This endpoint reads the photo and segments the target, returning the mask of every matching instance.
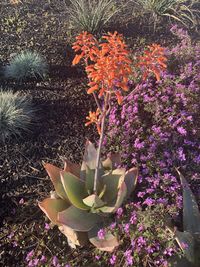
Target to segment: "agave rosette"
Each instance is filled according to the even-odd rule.
[[[49,163],[44,163],[44,166],[47,172],[50,177],[55,189],[55,193],[41,202],[39,202],[39,206],[41,209],[54,224],[58,225],[61,232],[66,235],[69,244],[73,247],[77,245],[84,245],[89,241],[101,250],[108,251],[113,251],[114,248],[118,246],[117,238],[111,234],[107,234],[103,240],[100,240],[97,235],[98,230],[102,227],[102,225],[109,213],[114,213],[122,204],[124,200],[128,198],[135,188],[137,181],[138,172],[137,168],[133,168],[127,171],[123,168],[115,169],[115,166],[120,164],[120,158],[119,154],[114,154],[108,157],[105,161],[101,163],[98,180],[97,181],[97,194],[93,193],[94,178],[97,152],[91,141],[87,141],[82,165],[75,164],[66,159],[64,161],[64,168],[63,170]]]

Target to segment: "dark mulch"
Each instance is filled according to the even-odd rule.
[[[52,190],[52,185],[42,165],[42,161],[50,162],[62,167],[62,162],[61,157],[66,157],[75,162],[80,162],[82,156],[85,139],[87,138],[95,142],[96,138],[93,129],[85,129],[84,122],[89,110],[94,104],[91,98],[86,92],[86,78],[71,67],[53,67],[50,71],[50,78],[48,82],[28,83],[22,86],[7,82],[3,87],[13,88],[14,91],[21,89],[21,94],[27,94],[31,97],[36,110],[36,116],[37,120],[33,126],[33,133],[24,135],[22,139],[12,139],[5,144],[1,144],[0,148],[1,188],[0,186],[1,198],[0,215],[1,219],[1,251],[0,262],[5,266],[26,266],[24,262],[24,253],[27,253],[28,249],[34,247],[35,238],[30,237],[35,235],[38,238],[42,238],[38,232],[37,225],[42,226],[40,230],[42,234],[44,230],[44,217],[37,205],[37,201],[42,199],[49,195],[49,191]],[[5,237],[12,231],[22,234],[25,239],[25,246],[14,248],[6,242],[2,242]],[[57,230],[52,230],[51,241],[55,239],[54,244],[58,244],[59,249],[63,249],[62,243],[64,239]],[[18,203],[22,197],[25,202],[25,206]],[[29,236],[24,228],[28,229]],[[65,242],[65,250],[68,247]],[[22,241],[19,236],[20,245]],[[73,256],[70,251],[69,255]],[[28,242],[31,245],[27,246]]]
[[[86,86],[87,82],[81,70],[70,66],[74,55],[69,44],[71,38],[67,34],[67,5],[63,5],[64,1],[36,1],[23,1],[20,5],[13,6],[5,2],[0,4],[1,24],[0,56],[1,74],[3,71],[3,67],[13,54],[24,49],[36,50],[45,56],[50,66],[48,81],[29,82],[22,84],[16,84],[12,81],[5,81],[1,76],[0,83],[4,89],[9,88],[30,96],[36,109],[36,121],[33,125],[32,133],[23,135],[21,139],[11,139],[5,144],[0,144],[0,194],[1,198],[0,213],[1,222],[0,237],[0,266],[28,266],[24,259],[26,255],[32,248],[50,257],[54,255],[65,256],[65,260],[75,259],[80,262],[81,267],[84,263],[83,258],[88,258],[86,250],[81,251],[69,250],[64,236],[55,228],[47,233],[44,229],[45,217],[38,207],[37,202],[47,196],[52,189],[52,185],[42,165],[42,160],[61,166],[62,162],[61,157],[67,157],[73,161],[80,162],[86,137],[95,142],[96,138],[95,133],[92,127],[86,129],[84,125],[86,116],[89,110],[93,108],[94,104],[90,96],[86,95]],[[24,198],[24,204],[20,206],[19,201]],[[10,233],[14,233],[13,237],[9,238]],[[47,261],[47,266],[51,265]],[[76,259],[79,254],[79,260]]]

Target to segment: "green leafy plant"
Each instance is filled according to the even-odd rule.
[[[69,10],[70,17],[70,21],[72,28],[76,29],[79,31],[86,31],[93,34],[95,33],[99,33],[105,25],[105,24],[109,22],[114,15],[119,11],[119,8],[116,8],[115,3],[113,0],[98,0],[100,1],[92,0],[70,0],[71,4],[71,6]]]
[[[183,253],[183,258],[177,258],[177,257],[173,259],[173,266],[182,267],[200,267],[200,256],[199,252],[200,244],[200,214],[197,203],[187,181],[179,171],[180,170],[176,170],[178,171],[183,189],[183,231],[176,230],[175,235],[177,242],[181,249]]]
[[[136,9],[142,10],[142,12],[146,14],[150,20],[152,20],[154,25],[154,29],[155,31],[156,27],[160,20],[160,18],[167,17],[168,19],[172,19],[178,21],[186,26],[195,26],[196,22],[195,14],[195,10],[193,10],[192,6],[187,3],[189,1],[181,0],[132,0],[136,5]]]
[[[21,95],[17,92],[18,93],[14,93],[10,90],[4,92],[1,88],[0,93],[0,141],[4,141],[12,136],[19,136],[24,132],[29,132],[31,129],[32,122],[34,118],[34,111],[35,111],[32,105],[31,104],[30,99],[26,96]]]
[[[39,78],[44,78],[47,73],[47,64],[43,57],[41,56],[36,52],[26,51],[22,51],[22,52],[13,57],[10,61],[9,65],[6,66],[5,71],[5,76],[9,78],[12,78],[19,81],[25,80],[28,78],[36,78],[41,77]]]
[[[64,171],[50,164],[44,163],[44,166],[52,181],[55,189],[50,198],[47,198],[40,202],[39,206],[53,223],[57,225],[62,233],[67,237],[69,245],[73,247],[77,245],[85,245],[89,241],[99,249],[105,251],[113,251],[115,247],[119,245],[117,238],[113,235],[108,233],[101,240],[98,236],[98,232],[102,227],[107,218],[110,213],[114,213],[130,195],[133,191],[136,185],[137,179],[137,168],[133,168],[127,171],[124,169],[115,169],[114,166],[120,164],[120,158],[118,154],[112,155],[100,164],[99,174],[97,182],[96,194],[93,193],[93,188],[94,186],[97,151],[90,141],[87,141],[82,166],[72,163],[67,159],[65,160]]]

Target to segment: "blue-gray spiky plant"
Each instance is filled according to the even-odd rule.
[[[4,91],[0,88],[0,141],[4,141],[12,136],[20,136],[23,132],[27,132],[31,130],[32,122],[34,118],[34,114],[35,110],[32,105],[29,98],[18,93],[18,92],[14,93],[10,90]]]
[[[5,75],[7,78],[11,78],[20,81],[26,80],[29,78],[43,78],[46,76],[48,68],[47,64],[45,60],[41,55],[36,52],[26,51],[22,51],[22,52],[13,57],[10,61],[9,65],[6,66],[5,71]]]

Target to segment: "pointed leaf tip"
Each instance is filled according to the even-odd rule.
[[[125,173],[125,178],[124,180],[126,184],[127,188],[127,198],[129,197],[134,190],[136,186],[138,178],[138,168],[134,167],[132,168]]]
[[[68,199],[62,184],[60,175],[61,169],[51,164],[43,162],[43,165],[49,176],[54,186],[56,192],[58,196],[67,201],[68,201]]]
[[[69,205],[65,200],[59,199],[46,198],[41,202],[38,203],[38,204],[40,208],[46,215],[54,224],[58,224],[57,219],[58,212],[60,212],[68,208],[69,206]]]
[[[73,163],[69,160],[66,158],[63,159],[64,163],[64,171],[69,172],[78,177],[80,176],[80,174],[81,166],[79,164]]]

